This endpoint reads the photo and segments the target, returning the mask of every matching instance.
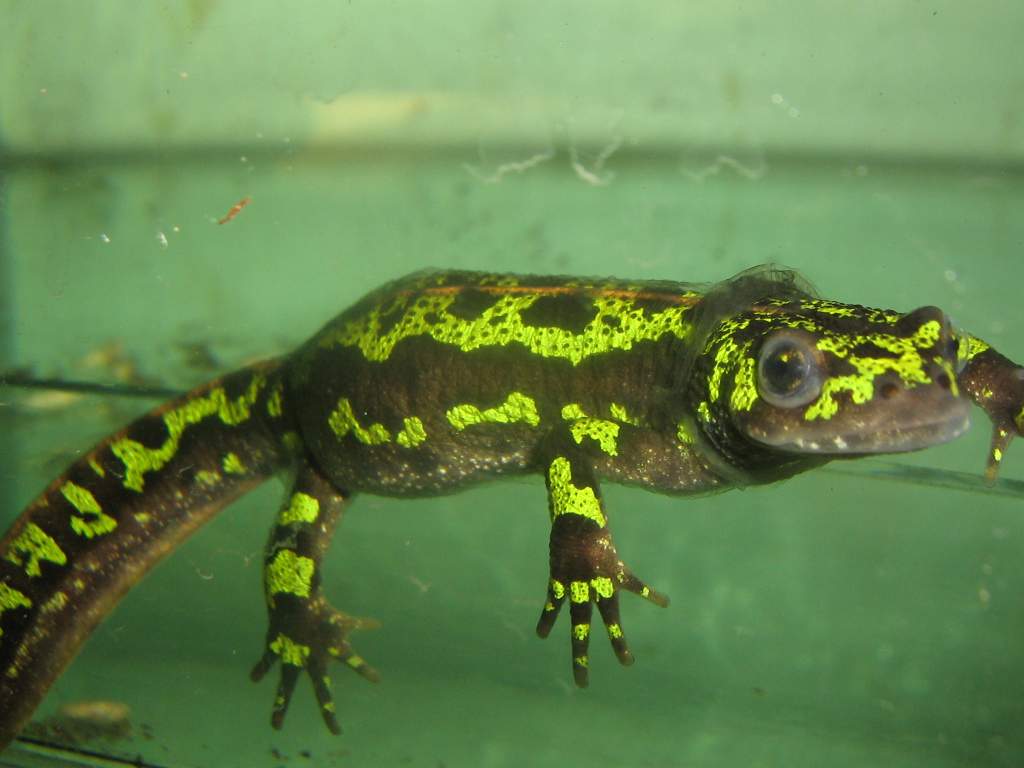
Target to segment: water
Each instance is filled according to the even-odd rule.
[[[90,747],[163,765],[341,765],[482,766],[608,764],[648,766],[1014,766],[1024,762],[1020,731],[1024,624],[1021,499],[818,471],[772,487],[684,501],[608,486],[606,499],[619,550],[639,575],[674,599],[666,611],[626,596],[622,616],[638,663],[621,670],[601,637],[594,638],[590,689],[572,688],[565,618],[545,642],[532,635],[546,580],[547,512],[540,478],[497,483],[448,498],[405,501],[360,497],[345,519],[327,561],[325,591],[344,610],[381,619],[384,628],[355,636],[357,650],[382,671],[375,687],[339,668],[332,671],[342,738],[328,735],[302,680],[282,733],[268,727],[275,682],[249,683],[265,630],[259,556],[283,488],[274,481],[223,513],[135,588],[93,636],[39,710],[40,719],[77,699],[111,699],[131,705],[134,740]],[[997,153],[946,152],[971,125],[939,126],[917,154],[894,138],[897,152],[843,149],[840,141],[781,150],[743,139],[695,149],[635,126],[590,120],[578,106],[575,133],[558,120],[505,124],[494,143],[437,129],[439,102],[418,80],[399,96],[361,104],[374,119],[422,114],[436,128],[404,141],[401,126],[325,141],[289,136],[277,116],[238,134],[234,144],[218,122],[212,141],[63,146],[44,135],[33,152],[8,140],[2,191],[6,366],[30,367],[36,374],[115,383],[138,380],[183,388],[253,358],[285,352],[373,286],[424,266],[714,281],[766,260],[798,267],[828,298],[906,310],[933,303],[1014,359],[1022,360],[1020,295],[1023,191],[1018,166],[999,162]],[[1,389],[0,422],[6,524],[70,459],[153,403],[114,396],[71,398]],[[972,432],[958,442],[899,460],[918,467],[981,472],[989,435],[979,411]],[[215,69],[167,60],[152,88],[211,75]],[[274,79],[262,59],[249,74],[234,64],[225,80],[247,92]],[[192,3],[192,15],[166,22],[189,40],[217,4]],[[1004,464],[1007,478],[1024,479],[1024,446],[1013,445]],[[128,110],[125,132],[161,133]],[[215,223],[245,196],[252,200],[230,223]],[[273,26],[258,14],[243,35]],[[51,95],[61,82],[41,63]],[[376,83],[367,67],[358,83]],[[19,765],[14,749],[0,759]]]

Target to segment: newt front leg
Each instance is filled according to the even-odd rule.
[[[967,337],[967,363],[958,377],[958,382],[973,402],[984,410],[993,423],[993,432],[986,470],[986,477],[991,481],[995,480],[1007,448],[1015,436],[1024,435],[1024,368],[1005,357],[975,337]]]
[[[596,603],[614,651],[623,666],[634,663],[621,624],[619,608],[619,591],[625,590],[639,595],[661,606],[668,605],[668,598],[652,589],[633,574],[620,558],[612,541],[598,483],[583,451],[563,450],[549,460],[545,474],[552,525],[550,539],[550,574],[546,601],[537,625],[537,635],[547,637],[567,596],[570,603],[572,660],[575,683],[581,687],[587,686],[589,662],[588,651],[593,607]]]

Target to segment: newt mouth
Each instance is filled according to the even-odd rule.
[[[797,424],[792,422],[755,424],[749,423],[740,425],[747,436],[761,444],[789,453],[841,456],[915,451],[950,441],[966,432],[970,425],[968,400],[941,392],[916,392],[912,409],[895,402],[891,407],[881,407],[876,403],[874,409],[859,409],[828,421],[816,421]]]

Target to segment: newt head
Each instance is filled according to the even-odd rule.
[[[951,440],[968,429],[970,400],[958,388],[957,376],[966,362],[966,347],[942,310],[926,306],[905,314],[807,298],[766,303],[725,321],[709,340],[707,351],[715,359],[708,378],[709,410],[728,416],[737,432],[758,444],[791,454],[848,455],[912,451]]]

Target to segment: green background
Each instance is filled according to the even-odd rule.
[[[182,388],[249,360],[287,351],[371,287],[425,265],[713,282],[766,260],[798,267],[828,298],[906,310],[933,303],[1010,356],[1021,361],[1024,121],[1023,5],[1007,2],[461,2],[0,2],[0,367],[30,368],[38,375],[118,382],[104,354],[117,345],[145,378]],[[377,687],[335,669],[341,739],[326,733],[304,681],[281,734],[268,727],[274,684],[247,682],[264,634],[259,556],[283,488],[276,481],[232,507],[155,570],[96,632],[38,714],[79,698],[123,700],[154,735],[108,749],[172,765],[651,766],[1018,766],[1024,763],[1024,530],[1020,497],[878,481],[864,461],[860,475],[821,471],[772,487],[688,500],[609,486],[606,497],[620,553],[645,580],[674,598],[667,611],[627,598],[623,618],[638,664],[624,671],[596,638],[590,690],[572,689],[567,628],[561,621],[546,643],[532,636],[546,577],[546,507],[541,479],[505,481],[441,499],[404,501],[361,496],[346,518],[327,564],[325,591],[348,612],[380,618],[384,629],[355,637],[357,647],[383,674]],[[115,397],[72,398],[0,388],[0,521],[6,524],[68,461],[151,403]],[[980,411],[969,436],[900,462],[975,473],[983,466],[989,431]],[[1024,478],[1024,448],[1011,447],[1003,476]],[[229,225],[215,223],[245,195],[253,200]],[[27,760],[15,747],[0,760]]]

